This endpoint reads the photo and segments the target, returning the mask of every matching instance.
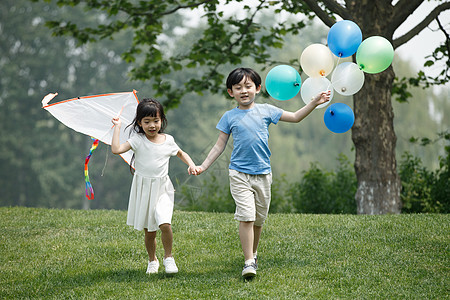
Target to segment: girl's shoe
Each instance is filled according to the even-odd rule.
[[[157,258],[156,260],[150,262],[149,260],[148,265],[148,267],[146,273],[149,274],[154,274],[158,273],[159,266],[159,262]]]
[[[163,264],[165,268],[165,272],[169,274],[173,274],[178,272],[178,269],[176,265],[175,261],[173,257],[168,257],[163,260]]]

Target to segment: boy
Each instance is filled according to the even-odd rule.
[[[329,101],[330,91],[322,92],[311,100],[307,105],[295,112],[288,112],[269,104],[258,104],[254,102],[256,96],[261,90],[261,78],[258,73],[249,68],[237,68],[230,73],[226,83],[228,94],[238,102],[238,107],[226,112],[222,117],[216,127],[220,131],[217,141],[202,164],[196,167],[197,174],[206,171],[211,165],[223,152],[229,139],[229,135],[233,133],[233,148],[229,168],[230,190],[236,204],[235,219],[239,221],[239,235],[245,260],[242,276],[246,278],[255,277],[257,268],[257,249],[263,225],[268,213],[271,197],[271,188],[272,178],[270,162],[271,153],[268,146],[268,139],[269,135],[268,128],[271,123],[277,124],[278,121],[293,122],[299,122],[314,110],[316,106]]]

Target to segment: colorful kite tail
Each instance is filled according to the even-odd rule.
[[[89,179],[88,168],[88,164],[93,152],[97,147],[99,143],[99,140],[92,137],[91,138],[93,141],[93,143],[91,147],[88,155],[85,160],[84,168],[85,178],[85,183],[86,189],[85,187],[86,196],[89,200],[93,200],[94,198],[94,191]]]

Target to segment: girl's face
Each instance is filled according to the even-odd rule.
[[[143,130],[147,137],[151,139],[157,136],[161,128],[161,120],[158,112],[157,117],[154,117],[148,116],[141,119],[142,120],[138,122],[138,124]]]
[[[239,83],[232,86],[232,89],[227,90],[230,96],[234,98],[239,104],[239,109],[248,109],[254,107],[254,100],[256,96],[261,90],[261,86],[256,87],[254,82],[248,77],[244,77]]]

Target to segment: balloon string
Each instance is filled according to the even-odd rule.
[[[86,189],[85,187],[86,196],[89,200],[93,200],[94,198],[94,191],[91,183],[89,178],[88,169],[88,164],[93,152],[97,147],[99,143],[99,140],[92,137],[90,138],[94,141],[91,147],[88,155],[85,160],[84,168],[85,178],[85,183]]]
[[[336,67],[334,69],[332,73],[331,78],[332,79],[337,67],[339,64],[341,57],[341,53],[338,57],[338,59],[336,63]],[[330,90],[330,87],[332,83],[330,79],[330,82],[326,90],[328,90],[326,91]]]
[[[101,176],[103,177],[104,176],[104,172],[106,168],[108,160],[108,155],[109,151],[106,151],[106,156],[104,166],[102,170]]]

